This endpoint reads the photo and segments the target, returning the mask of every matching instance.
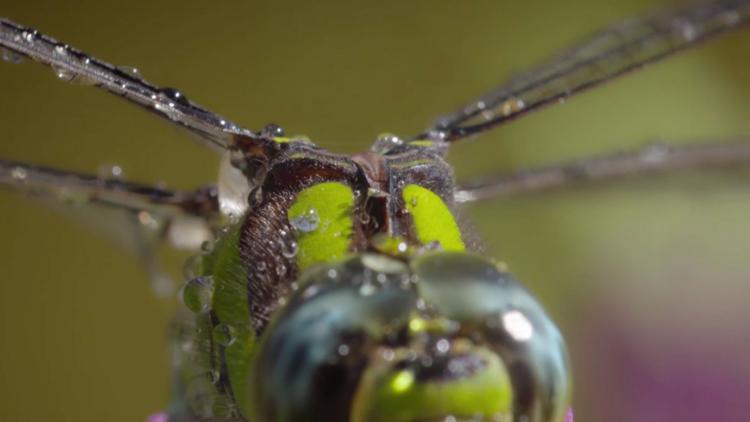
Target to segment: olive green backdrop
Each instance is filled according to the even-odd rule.
[[[43,31],[112,63],[138,67],[147,79],[182,89],[190,98],[253,129],[273,120],[293,134],[304,133],[325,147],[342,152],[360,151],[384,130],[407,136],[425,127],[435,115],[447,111],[604,24],[654,5],[653,1],[624,2],[593,0],[530,2],[479,1],[463,2],[253,2],[247,1],[130,3],[86,0],[73,3],[7,1],[0,8],[0,14]],[[648,349],[670,338],[683,349],[706,343],[726,352],[719,360],[735,362],[737,342],[748,337],[743,326],[750,273],[750,177],[737,172],[700,172],[484,203],[468,207],[465,212],[487,243],[487,254],[504,259],[540,298],[560,324],[570,346],[576,381],[576,408],[579,421],[631,420],[628,399],[616,385],[605,347],[587,328],[601,318],[603,328],[614,314],[632,335],[636,359],[649,363]],[[166,329],[178,302],[153,295],[137,262],[106,236],[20,195],[0,191],[0,421],[138,421],[164,406],[168,395]],[[636,146],[657,138],[689,141],[750,132],[750,31],[743,31],[516,122],[450,151],[458,177]],[[217,158],[183,133],[148,114],[93,89],[57,82],[50,70],[27,62],[19,66],[0,62],[0,156],[93,173],[101,163],[120,163],[130,179],[187,189],[215,179]],[[750,369],[737,362],[737,374]],[[706,362],[719,357],[707,351]]]

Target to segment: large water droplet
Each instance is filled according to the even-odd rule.
[[[236,336],[235,329],[231,325],[227,324],[218,324],[213,330],[212,334],[214,341],[223,346],[227,347],[233,344],[236,340]]]
[[[246,175],[232,164],[232,158],[229,152],[223,154],[220,165],[217,185],[219,206],[221,213],[232,219],[238,219],[248,209],[248,197],[252,187]]]
[[[285,132],[283,128],[279,125],[273,123],[269,123],[262,129],[261,134],[262,136],[270,138],[279,137],[283,137]]]
[[[306,233],[315,231],[318,227],[320,222],[320,218],[315,208],[310,208],[298,216],[294,217],[290,222],[290,223],[294,229],[300,232]]]
[[[383,134],[378,136],[375,142],[371,148],[371,151],[381,154],[385,155],[396,150],[400,147],[404,145],[404,141],[397,136],[392,134]]]
[[[169,88],[164,88],[160,90],[159,95],[166,99],[171,103],[170,106],[174,106],[175,104],[179,104],[185,106],[189,106],[189,101],[181,92],[176,89],[167,87]]]
[[[68,46],[64,44],[56,44],[53,50],[53,54],[56,56],[61,57],[67,57],[68,53]]]
[[[199,313],[205,312],[209,310],[211,306],[214,290],[214,284],[212,276],[202,276],[189,280],[184,286],[182,290],[182,298],[183,302],[187,308],[194,312]]]
[[[56,77],[60,80],[66,82],[73,82],[76,77],[76,73],[70,70],[63,67],[53,66],[52,65],[52,69]]]

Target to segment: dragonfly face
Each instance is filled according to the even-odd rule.
[[[589,5],[579,5],[582,9],[598,14],[585,27],[568,23],[555,26],[545,25],[547,41],[530,41],[526,54],[511,46],[498,46],[495,30],[469,35],[473,49],[460,57],[463,64],[469,55],[469,74],[458,76],[436,63],[421,65],[399,74],[396,68],[382,71],[367,81],[405,81],[403,85],[392,86],[394,100],[385,105],[377,99],[389,91],[388,85],[363,91],[367,101],[352,101],[364,84],[349,84],[344,75],[363,75],[368,59],[344,62],[330,67],[337,69],[330,78],[337,80],[336,87],[350,87],[336,90],[325,82],[317,66],[308,66],[303,70],[294,65],[305,59],[304,50],[287,51],[283,53],[269,52],[266,41],[273,39],[290,48],[293,43],[285,38],[295,32],[287,32],[281,39],[275,36],[294,14],[292,10],[287,11],[283,19],[271,10],[262,15],[253,10],[237,14],[251,17],[253,23],[275,22],[240,44],[231,44],[233,52],[243,48],[257,65],[257,58],[271,53],[271,59],[236,76],[235,72],[226,72],[226,87],[219,87],[206,76],[215,74],[202,67],[196,70],[194,57],[176,57],[162,53],[147,53],[145,59],[136,51],[130,52],[116,40],[127,33],[126,28],[114,26],[109,29],[86,17],[61,25],[36,19],[34,14],[10,14],[12,18],[43,30],[114,62],[139,65],[147,77],[171,83],[184,89],[191,96],[211,105],[242,121],[255,123],[280,119],[295,132],[304,132],[334,150],[361,150],[372,139],[371,135],[385,129],[401,133],[413,133],[436,112],[449,108],[467,97],[492,85],[512,67],[531,62],[564,45],[563,37],[570,41],[590,30],[636,10],[621,10],[603,11]],[[719,49],[711,46],[677,59],[675,64],[664,64],[617,83],[614,87],[582,97],[563,107],[546,112],[503,129],[484,143],[478,142],[454,149],[450,157],[457,166],[458,176],[466,176],[502,162],[519,164],[606,150],[614,146],[634,145],[658,135],[673,139],[710,137],[715,135],[745,133],[739,116],[746,114],[738,99],[745,84],[741,82],[728,89],[726,81],[717,78],[717,58],[733,56],[736,43],[721,41]],[[13,98],[37,98],[35,107],[19,106],[12,116],[24,130],[5,128],[17,142],[3,143],[3,156],[33,160],[60,167],[91,171],[101,161],[122,163],[129,179],[154,181],[165,179],[181,187],[193,186],[214,178],[215,165],[206,165],[203,150],[182,150],[179,161],[171,159],[182,146],[177,139],[182,139],[179,133],[173,133],[159,122],[88,90],[55,83],[47,71],[31,65],[18,66],[0,66],[0,72],[19,82],[3,89],[5,93],[18,92]],[[650,230],[638,229],[650,215],[670,214],[680,205],[650,205],[662,192],[661,186],[627,194],[630,200],[617,199],[617,193],[583,193],[582,205],[573,205],[581,199],[579,195],[568,199],[557,195],[544,199],[521,200],[521,205],[497,204],[469,209],[470,216],[486,216],[477,222],[481,233],[491,246],[500,247],[498,255],[509,261],[515,273],[531,283],[531,289],[542,295],[542,302],[551,305],[557,316],[564,312],[568,305],[554,305],[558,299],[569,298],[570,291],[560,292],[552,284],[572,286],[591,278],[602,280],[610,277],[591,277],[590,272],[603,273],[605,267],[615,273],[628,274],[607,285],[623,285],[647,278],[633,272],[648,256],[629,249],[631,255],[623,254],[624,245],[633,236]],[[91,315],[123,315],[107,323],[112,331],[111,342],[129,335],[118,347],[93,346],[100,353],[91,353],[91,347],[72,345],[72,349],[80,347],[77,354],[81,359],[64,355],[63,360],[80,369],[77,375],[104,368],[115,358],[124,365],[129,361],[117,350],[126,350],[140,373],[133,369],[112,368],[112,378],[129,381],[134,387],[126,390],[134,402],[125,406],[108,394],[92,403],[82,403],[81,408],[112,421],[118,417],[108,412],[126,407],[134,415],[141,415],[165,402],[163,395],[166,390],[164,370],[147,364],[161,361],[161,354],[150,345],[160,345],[164,323],[154,322],[159,318],[165,321],[169,312],[162,310],[147,297],[143,287],[132,281],[139,278],[139,273],[128,266],[128,260],[120,258],[92,237],[76,246],[86,255],[100,250],[105,254],[96,260],[107,263],[111,270],[98,270],[90,266],[89,259],[66,253],[68,243],[60,244],[48,234],[60,231],[77,240],[84,237],[62,219],[53,220],[58,230],[40,228],[36,218],[33,227],[24,229],[24,236],[16,236],[21,244],[14,244],[10,252],[6,251],[3,256],[16,258],[24,244],[27,251],[36,250],[37,239],[45,239],[61,260],[50,266],[71,275],[72,281],[66,281],[68,288],[56,287],[62,291],[71,290],[91,295],[100,294],[100,298],[84,301],[94,307],[78,318],[85,327]],[[393,55],[371,57],[373,61],[409,63],[422,55],[439,57],[442,51],[463,51],[467,43],[447,44],[449,37],[442,31],[431,31],[425,23],[422,27],[424,37],[411,38],[395,29],[382,31],[402,40],[382,49],[394,51]],[[153,48],[162,52],[171,48],[167,44],[178,39],[186,45],[200,45],[202,40],[215,47],[225,45],[227,38],[239,38],[241,23],[229,24],[235,37],[212,38],[222,31],[212,31],[209,38],[192,39],[186,33],[172,39],[172,32],[160,25],[164,30],[147,36],[152,40],[163,40],[166,44],[154,43]],[[515,35],[537,33],[534,26],[524,33],[510,21],[498,24],[496,19],[480,18],[476,16],[524,16],[513,6],[513,14],[506,9],[493,11],[484,6],[475,12],[476,29],[500,25],[512,35],[499,36],[503,41],[513,39]],[[77,403],[75,398],[55,393],[51,379],[74,376],[63,371],[63,364],[53,367],[47,381],[36,387],[44,389],[32,397],[67,397],[57,406],[50,404],[51,408],[68,410]],[[45,295],[38,296],[38,290],[29,288],[21,296],[47,300],[42,307],[48,309],[59,309],[55,314],[73,317],[85,307],[74,296],[59,301],[69,305],[58,304]],[[35,204],[26,206],[13,200],[3,212],[14,213],[8,221],[32,221],[31,216],[53,218]],[[13,263],[8,270],[14,280],[50,280],[52,270],[45,270],[37,265],[27,265],[23,272]],[[113,273],[123,274],[125,279],[111,284],[121,286],[118,304],[110,303],[113,288],[99,284],[93,287],[75,280],[112,280]],[[694,268],[714,266],[728,255],[716,251],[715,259],[704,253],[685,260]],[[233,67],[225,59],[232,54],[213,54],[212,49],[195,48],[195,55],[226,68]],[[704,230],[697,236],[712,245],[728,243],[729,230]],[[36,333],[34,339],[57,338],[61,344],[69,335],[61,322],[50,335]],[[593,239],[607,239],[617,245],[617,253],[604,254],[612,259],[603,261],[597,252],[605,250],[604,244]],[[30,151],[34,147],[24,140],[53,139],[61,139],[44,147],[48,152]],[[435,81],[416,88],[414,74],[438,77],[440,90],[434,89]],[[32,116],[37,112],[46,116],[45,122],[46,132],[39,128],[36,117],[32,122],[21,123],[22,114]],[[342,108],[326,103],[321,106],[320,99],[330,99],[331,104],[356,104],[370,109],[348,110],[344,116]],[[700,219],[682,215],[689,232],[705,226]],[[151,304],[153,315],[133,314],[132,305],[142,303]],[[94,382],[82,382],[80,396],[94,397]],[[328,49],[320,47],[311,55],[332,64],[335,56],[320,56]],[[451,22],[449,11],[434,9],[439,14],[438,22]],[[716,220],[739,221],[733,212],[725,211]],[[560,16],[560,12],[550,8],[548,18],[540,17],[541,22],[551,22],[550,16]],[[582,115],[589,117],[584,131],[577,122]],[[702,117],[692,118],[689,126],[675,124],[683,121],[686,115]],[[416,95],[402,96],[404,92],[427,92],[427,98]],[[702,90],[690,98],[687,87],[697,87]],[[288,88],[287,94],[271,91],[271,86]],[[563,321],[564,331],[573,332],[573,323]],[[83,337],[108,336],[107,329]],[[39,351],[53,349],[46,343],[32,348]],[[645,210],[634,217],[634,202]],[[575,368],[585,371],[590,362],[580,362]],[[363,139],[362,146],[351,146],[352,139]],[[31,77],[30,86],[16,92],[15,86],[25,85]],[[14,315],[23,314],[22,310],[8,305]],[[97,364],[93,355],[106,356],[103,362]],[[324,39],[315,37],[314,45],[325,45]],[[375,19],[365,26],[382,28]],[[342,55],[358,57],[355,48]],[[711,65],[695,65],[703,59],[711,60]],[[47,320],[35,322],[34,326],[51,325]],[[446,46],[425,51],[433,43]],[[8,355],[22,356],[21,351],[15,352],[6,349]],[[253,98],[263,98],[262,106],[254,104]],[[454,78],[461,82],[454,85],[445,81]],[[158,56],[169,56],[169,61],[160,62]],[[342,32],[330,38],[346,39]],[[723,179],[709,186],[713,188],[724,183]],[[664,76],[669,83],[654,82]],[[80,110],[75,112],[73,105],[82,103]],[[312,116],[311,109],[319,109],[320,114]],[[85,32],[69,32],[68,26]],[[366,36],[361,34],[350,39],[361,40]],[[652,274],[653,285],[661,278]],[[20,345],[26,340],[14,340],[13,345]],[[19,289],[27,283],[12,283]],[[741,237],[739,233],[734,238],[735,246]],[[605,215],[607,223],[596,224],[596,220],[604,220]],[[204,87],[194,84],[205,79]],[[501,51],[503,56],[495,58],[494,53]],[[96,44],[99,39],[108,40],[101,45]],[[312,36],[308,26],[305,38]],[[317,14],[307,15],[314,22]],[[23,384],[23,377],[19,376],[16,382]],[[28,364],[18,366],[35,367],[40,365]],[[137,399],[139,392],[148,397]],[[736,207],[736,201],[724,205]],[[56,351],[56,357],[68,351]],[[17,198],[6,193],[3,198]],[[724,109],[720,104],[728,104],[732,106]],[[44,104],[39,104],[38,98],[44,98]],[[341,116],[347,124],[338,123]],[[311,91],[316,85],[321,92]],[[673,233],[678,232],[676,220]],[[544,286],[545,280],[549,280],[550,286]],[[673,90],[672,84],[682,87]],[[657,264],[649,264],[653,268],[659,268]],[[89,414],[84,411],[79,419]],[[302,72],[311,80],[301,77]],[[434,107],[424,105],[435,102]],[[335,141],[326,145],[327,139]],[[576,347],[576,340],[569,341]],[[27,236],[36,240],[24,240]],[[299,45],[305,44],[300,37]],[[648,242],[640,241],[641,247]],[[717,211],[713,208],[707,215]],[[16,294],[5,297],[20,297]],[[585,388],[585,382],[578,389]],[[653,226],[661,226],[654,221]]]

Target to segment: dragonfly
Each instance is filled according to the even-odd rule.
[[[240,151],[239,158],[228,155],[222,171],[223,177],[231,179],[219,182],[218,193],[210,189],[191,192],[180,192],[106,178],[63,173],[23,163],[5,161],[6,175],[13,186],[39,193],[58,193],[65,187],[64,199],[76,201],[76,190],[83,190],[85,202],[95,198],[99,205],[129,209],[145,225],[161,225],[156,217],[163,216],[173,224],[172,210],[178,214],[210,220],[223,214],[233,220],[232,202],[221,191],[223,182],[233,188],[237,160],[250,162],[252,171],[243,168],[245,178],[253,180],[253,185],[265,185],[269,169],[245,148],[293,148],[298,142],[303,151],[318,151],[302,138],[285,139],[279,127],[269,126],[263,131],[255,132],[242,128],[186,100],[178,90],[150,87],[138,76],[123,70],[104,66],[102,72],[115,75],[118,85],[105,87],[186,128],[215,149]],[[738,26],[745,21],[743,5],[689,9],[687,15],[660,15],[659,21],[641,20],[632,26],[614,26],[597,41],[608,40],[614,34],[621,44],[596,46],[594,58],[602,59],[582,67],[581,80],[568,69],[562,75],[563,86],[549,85],[548,80],[535,92],[528,83],[551,69],[545,65],[540,72],[518,77],[511,82],[513,96],[498,90],[441,119],[427,131],[402,139],[390,136],[381,137],[371,152],[385,156],[406,153],[409,148],[442,148],[535,110],[547,102],[556,103],[595,82],[597,76],[607,80],[650,60],[694,44],[709,36]],[[507,176],[495,176],[475,185],[467,184],[442,197],[455,196],[452,200],[469,201],[503,195],[506,189],[528,190],[583,180],[604,178],[650,170],[662,170],[671,166],[726,165],[743,159],[744,145],[718,144],[686,148],[652,148]],[[99,62],[89,56],[78,56],[78,51],[51,41],[44,57],[23,48],[27,43],[35,47],[46,45],[44,36],[30,29],[12,26],[13,41],[20,34],[19,44],[8,43],[10,61],[17,60],[15,54],[28,55],[38,60],[65,56],[63,62],[51,63],[59,78],[88,84],[93,77],[78,69],[65,67],[69,60],[95,60],[86,65],[99,69]],[[202,310],[203,286],[211,283],[203,279],[188,286],[199,286],[196,296],[186,295],[189,308]],[[381,255],[402,257],[399,242],[395,251],[387,251],[387,245],[376,249]],[[624,47],[620,55],[604,56],[602,49]],[[204,380],[225,378],[227,374],[207,371]],[[366,156],[354,161],[362,167],[372,164]],[[553,413],[533,417],[543,420],[560,419]],[[654,22],[665,22],[665,32],[647,32],[659,28]],[[244,213],[255,204],[233,204]],[[570,55],[575,60],[588,53],[585,48]],[[220,256],[221,242],[206,256]],[[627,45],[628,35],[647,37]],[[378,194],[369,192],[363,195],[377,204]],[[291,247],[287,254],[298,257],[301,251]],[[225,332],[227,336],[223,341],[241,344]],[[149,96],[138,96],[146,91],[127,91],[150,88]],[[296,301],[279,305],[293,310]],[[301,227],[318,217],[299,220]],[[332,269],[344,271],[343,267],[326,267],[326,274]],[[219,324],[218,337],[228,326]],[[564,66],[565,60],[557,60],[555,66]],[[536,104],[534,94],[539,94],[542,101]],[[230,405],[225,412],[238,411]],[[373,218],[369,211],[361,218]],[[104,86],[94,79],[93,85]],[[373,222],[359,223],[367,227]],[[430,243],[417,240],[415,244]],[[241,199],[249,194],[244,190]],[[311,287],[320,283],[310,282]],[[212,407],[208,413],[217,411]]]

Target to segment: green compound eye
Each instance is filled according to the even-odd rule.
[[[269,327],[261,343],[250,382],[253,420],[390,422],[460,420],[562,422],[570,395],[566,353],[560,334],[539,305],[520,285],[489,261],[466,253],[438,252],[418,258],[408,264],[374,255],[354,257],[337,265],[320,268],[303,277],[303,285]]]

